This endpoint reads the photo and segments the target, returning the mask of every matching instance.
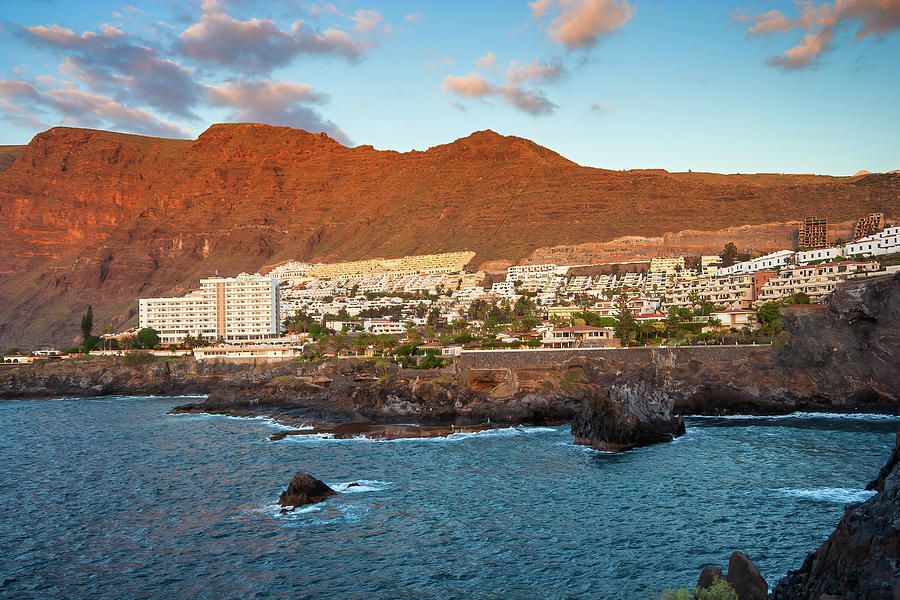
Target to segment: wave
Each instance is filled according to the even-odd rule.
[[[217,419],[221,418],[242,421],[258,421],[275,429],[288,431],[295,430],[309,430],[315,428],[310,425],[286,425],[279,422],[272,417],[263,415],[257,416],[237,416],[212,413],[167,413],[167,416],[186,418],[190,419],[192,417],[196,420]]]
[[[537,426],[517,426],[491,429],[475,432],[460,432],[438,437],[404,437],[393,439],[385,439],[371,438],[361,434],[350,437],[336,437],[330,433],[321,433],[293,436],[287,436],[283,439],[294,442],[315,442],[319,441],[336,442],[357,442],[362,441],[376,443],[440,442],[454,442],[476,438],[525,436],[557,431],[561,428]]]
[[[383,490],[393,485],[393,482],[389,482],[377,480],[357,480],[353,481],[336,483],[327,483],[328,486],[340,493],[357,493],[379,491]]]
[[[794,412],[788,414],[778,415],[685,415],[685,419],[713,419],[736,420],[773,420],[796,419],[841,419],[862,420],[881,421],[900,420],[900,415],[896,415],[879,413],[843,413],[821,412]]]
[[[782,496],[819,501],[846,504],[860,502],[864,501],[876,494],[874,490],[867,490],[851,488],[841,488],[825,487],[823,488],[778,488],[770,490]]]

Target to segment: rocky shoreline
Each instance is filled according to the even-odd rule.
[[[392,362],[351,358],[314,363],[295,362],[244,364],[178,359],[125,368],[117,358],[47,362],[5,367],[0,372],[0,399],[71,397],[111,395],[208,395],[205,400],[179,406],[172,412],[202,412],[243,416],[269,416],[290,427],[306,424],[325,429],[348,423],[371,423],[381,426],[408,423],[446,427],[482,425],[557,425],[571,422],[578,442],[604,449],[624,449],[670,439],[681,431],[680,415],[786,414],[797,411],[822,412],[900,413],[900,280],[900,274],[839,286],[825,307],[789,309],[783,311],[784,334],[774,346],[747,350],[742,360],[674,361],[668,355],[648,349],[644,360],[624,359],[617,354],[572,358],[546,367],[470,368],[457,364],[444,370],[403,370]]]

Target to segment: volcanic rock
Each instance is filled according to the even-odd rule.
[[[773,593],[774,600],[817,600],[830,596],[838,598],[876,600],[896,600],[900,595],[900,463],[897,459],[900,436],[899,430],[894,452],[886,467],[891,469],[887,474],[883,468],[881,476],[869,485],[880,491],[865,502],[848,506],[834,533],[812,554],[808,555],[800,569],[789,573],[776,586]]]
[[[699,577],[698,582],[696,587],[699,589],[705,589],[712,586],[716,579],[724,579],[724,575],[720,569],[711,565],[709,565],[704,568]]]
[[[294,507],[321,502],[330,496],[339,494],[319,480],[305,473],[297,472],[290,482],[286,491],[281,494],[278,503],[284,507]]]
[[[747,555],[736,550],[730,557],[726,580],[737,593],[739,600],[766,600],[768,596],[768,587],[756,566]]]
[[[682,418],[671,416],[674,400],[659,386],[645,380],[613,384],[607,391],[599,391],[590,398],[584,410],[574,418],[571,429],[577,444],[588,445],[598,450],[609,451],[621,451],[671,440],[685,432]]]

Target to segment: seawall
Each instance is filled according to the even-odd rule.
[[[460,369],[494,369],[550,368],[562,365],[573,359],[607,359],[615,362],[630,363],[685,365],[693,361],[704,363],[726,361],[741,361],[756,353],[769,353],[770,345],[715,345],[707,346],[609,348],[547,349],[523,350],[479,350],[463,351],[456,361]]]

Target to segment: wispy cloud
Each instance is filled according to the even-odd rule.
[[[519,65],[515,60],[511,61],[507,71],[507,76],[509,84],[517,84],[528,80],[532,80],[548,82],[554,81],[560,78],[564,72],[562,65],[557,61],[546,64],[541,59],[537,59],[530,64]]]
[[[63,86],[48,90],[39,90],[30,83],[16,80],[1,80],[0,85],[0,109],[3,119],[16,124],[45,128],[47,123],[37,115],[49,113],[62,113],[64,123],[77,126],[123,129],[149,135],[172,137],[192,137],[191,132],[181,128],[173,123],[162,120],[149,111],[132,108],[105,96]]]
[[[200,21],[187,28],[180,36],[176,49],[185,57],[221,68],[248,74],[266,75],[276,68],[287,65],[300,55],[326,55],[339,57],[351,61],[360,59],[372,43],[355,38],[343,30],[331,28],[315,32],[301,20],[294,21],[289,30],[280,29],[272,19],[260,19],[238,20],[226,14],[215,0],[208,0],[204,3]],[[372,16],[358,15],[357,27],[368,27],[372,25]]]
[[[488,52],[487,54],[475,60],[475,65],[479,68],[486,69],[490,68],[494,66],[496,62],[496,55],[492,52]]]
[[[324,132],[345,145],[351,144],[348,136],[336,124],[325,118],[314,107],[327,104],[330,99],[329,95],[318,92],[308,85],[284,82],[239,80],[227,82],[219,86],[206,86],[208,101],[213,106],[230,108],[234,110],[229,116],[229,121],[246,122],[255,122],[300,128],[313,132]]]
[[[870,36],[882,37],[900,30],[900,0],[837,0],[832,3],[816,3],[812,0],[798,2],[797,16],[786,15],[775,9],[756,15],[737,14],[733,20],[753,23],[747,33],[751,36],[763,36],[794,31],[805,31],[795,46],[780,54],[767,59],[768,64],[788,70],[814,67],[824,54],[835,48],[835,35],[841,28],[855,28],[855,41]]]
[[[542,22],[545,16],[553,14],[546,28],[546,33],[551,40],[564,46],[570,50],[593,47],[601,38],[612,33],[630,20],[634,13],[634,7],[626,0],[535,0],[529,4],[535,18]]]
[[[65,74],[82,82],[93,92],[107,95],[122,103],[133,106],[145,106],[173,116],[193,120],[198,118],[193,110],[202,92],[192,71],[161,55],[161,50],[148,40],[129,35],[114,27],[107,27],[99,32],[87,31],[80,34],[57,25],[24,27],[24,34],[32,43],[49,48],[59,53],[63,61],[61,68]]]
[[[495,85],[490,83],[480,73],[472,72],[465,76],[457,76],[449,75],[445,77],[440,86],[443,92],[452,93],[466,99],[495,97],[503,99],[506,103],[533,116],[549,115],[559,107],[550,101],[540,92],[526,89],[513,85]]]

